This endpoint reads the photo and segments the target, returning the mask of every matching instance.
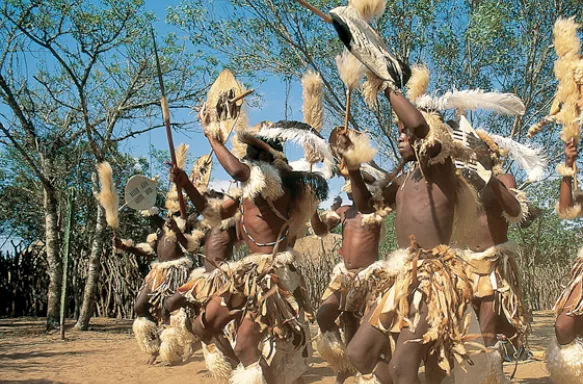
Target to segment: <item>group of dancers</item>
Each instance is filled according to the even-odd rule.
[[[510,383],[503,371],[500,333],[518,349],[525,348],[531,315],[524,302],[516,259],[518,245],[508,239],[509,225],[527,225],[536,215],[511,174],[503,172],[502,161],[507,158],[522,166],[531,182],[540,179],[547,164],[540,151],[483,129],[474,130],[465,115],[471,109],[487,109],[507,115],[524,114],[524,106],[517,96],[506,93],[455,90],[440,96],[428,94],[429,72],[423,64],[410,68],[379,43],[369,21],[381,15],[384,3],[377,0],[356,0],[325,14],[304,3],[336,28],[347,50],[337,59],[339,74],[349,93],[358,86],[363,90],[365,100],[374,108],[378,93],[383,93],[391,106],[398,131],[398,150],[402,161],[392,173],[382,171],[373,160],[376,154],[368,135],[345,126],[335,128],[327,141],[318,133],[323,125],[323,81],[312,72],[303,76],[304,122],[284,121],[247,126],[241,99],[242,87],[227,70],[220,73],[198,115],[216,159],[239,187],[217,192],[208,188],[209,156],[198,162],[189,177],[184,170],[184,146],[169,175],[173,185],[167,197],[165,219],[154,209],[143,213],[153,219],[159,229],[141,244],[115,238],[118,250],[157,258],[136,299],[133,331],[140,348],[151,356],[150,362],[173,363],[187,359],[200,340],[208,370],[214,378],[239,384],[301,382],[314,343],[320,356],[336,371],[338,384],[355,375],[361,383],[419,383],[418,372],[423,363],[426,383],[440,383],[471,371],[473,383]],[[556,384],[583,383],[583,251],[572,270],[572,280],[557,302],[556,338],[549,349],[547,365]],[[294,250],[295,241],[307,235],[324,236],[340,225],[342,237],[340,256],[316,313],[311,306],[303,269],[312,261]],[[581,197],[573,191],[579,134],[564,138],[566,162],[557,168],[562,178],[557,212],[566,219],[581,216]],[[560,19],[555,27],[555,47],[561,59],[578,28],[572,19]],[[344,177],[348,204],[337,198],[329,210],[317,208],[328,196],[328,179],[333,176]],[[387,215],[393,215],[398,248],[386,255],[379,251]],[[573,100],[559,91],[548,121],[563,122]],[[291,163],[282,151],[285,141],[303,145],[306,158]],[[576,103],[581,99],[575,66],[569,76],[557,75],[560,88],[575,81]],[[204,266],[193,269],[193,259],[202,249]],[[177,200],[185,196],[192,204],[182,213]],[[309,322],[315,318],[319,327],[319,335],[310,335]],[[233,260],[235,246],[246,254]],[[230,150],[226,143],[231,130],[235,132]],[[469,330],[477,322],[479,333]]]

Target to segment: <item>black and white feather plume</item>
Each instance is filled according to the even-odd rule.
[[[340,39],[352,54],[359,59],[362,64],[367,67],[369,71],[373,73],[382,80],[393,83],[398,88],[403,87],[409,79],[411,71],[407,64],[401,59],[387,50],[385,42],[379,34],[364,20],[356,9],[350,6],[343,6],[332,9],[329,13],[332,19],[332,23]]]
[[[335,162],[327,141],[313,128],[308,124],[297,121],[279,121],[274,123],[262,125],[261,129],[254,136],[264,139],[278,140],[282,142],[292,142],[303,147],[308,147],[314,153],[320,156],[323,160],[324,165],[322,174],[327,179],[332,177],[335,166]]]
[[[441,111],[450,109],[471,110],[475,110],[479,109],[490,110],[498,113],[510,115],[523,115],[525,112],[525,107],[522,101],[517,95],[510,93],[488,92],[478,89],[475,90],[456,90],[450,91],[440,97],[431,96],[426,94],[421,96],[415,100],[415,104],[418,108]]]
[[[536,147],[526,144],[519,143],[509,138],[493,134],[490,135],[498,147],[503,150],[507,151],[509,157],[521,166],[525,171],[530,182],[540,181],[544,176],[544,172],[548,164],[548,160],[545,155],[542,147]]]

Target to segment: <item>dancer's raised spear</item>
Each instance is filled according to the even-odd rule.
[[[161,92],[161,97],[160,101],[169,147],[171,158],[172,166],[175,167],[177,163],[170,122],[170,115],[168,103],[165,95],[165,91],[157,48],[156,40],[153,29],[151,29],[151,33],[154,46],[154,50],[156,61],[157,71]],[[181,216],[183,219],[187,219],[186,208],[181,187],[176,185]]]

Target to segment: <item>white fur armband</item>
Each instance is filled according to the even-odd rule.
[[[205,233],[199,230],[194,230],[189,234],[184,234],[184,235],[187,240],[187,245],[186,250],[189,252],[196,252],[200,247],[201,242],[204,238],[205,237]]]
[[[348,132],[348,137],[352,144],[348,149],[344,150],[341,154],[345,161],[346,167],[350,170],[359,169],[361,164],[370,162],[374,157],[377,151],[370,144],[370,139],[368,135],[351,131]]]
[[[159,210],[158,207],[152,207],[152,208],[145,210],[140,211],[140,214],[144,217],[151,217],[159,214]]]
[[[203,217],[201,224],[203,227],[207,227],[211,228],[219,225],[221,220],[221,215],[222,199],[208,199],[206,206],[202,213]]]
[[[319,213],[319,217],[321,221],[326,223],[329,219],[334,219],[340,221],[341,219],[341,217],[334,211],[330,210],[326,210]]]
[[[133,241],[130,239],[121,239],[123,246],[128,247],[132,247],[133,245]],[[117,253],[122,253],[125,251],[122,249],[116,248],[115,251]]]
[[[210,136],[218,141],[223,142],[224,144],[225,138],[223,137],[223,133],[222,131],[220,122],[216,121],[212,121],[207,124],[203,127],[204,131]]]
[[[561,176],[564,177],[573,177],[575,173],[573,168],[571,167],[569,167],[564,164],[558,164],[556,168],[557,173]]]
[[[520,205],[520,210],[519,214],[515,216],[511,216],[507,213],[503,211],[503,215],[506,220],[509,224],[516,224],[520,223],[525,220],[528,216],[529,210],[528,204],[528,200],[524,192],[510,187],[509,191],[513,192],[515,197],[518,201]]]
[[[155,255],[155,252],[151,244],[149,243],[140,243],[136,245],[135,248],[149,255]]]
[[[580,217],[582,212],[582,208],[580,204],[578,203],[571,207],[569,207],[563,210],[560,209],[560,204],[561,203],[557,202],[555,207],[558,214],[561,219],[566,220],[570,220],[575,219]]]
[[[429,132],[424,138],[416,140],[414,144],[418,158],[417,160],[431,165],[436,164],[443,164],[450,155],[453,147],[453,140],[447,128],[437,113],[428,113],[421,111],[422,114],[429,128]],[[438,144],[442,145],[441,146],[439,153],[432,156],[427,152]]]

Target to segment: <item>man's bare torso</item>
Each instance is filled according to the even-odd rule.
[[[242,199],[243,212],[242,223],[245,227],[241,229],[241,236],[251,253],[269,254],[273,252],[274,245],[264,246],[260,246],[259,243],[264,244],[274,242],[278,240],[281,230],[286,222],[274,212],[267,201],[261,197],[257,197],[254,201],[247,199]],[[291,197],[289,191],[284,191],[284,195],[271,204],[278,210],[278,212],[289,220],[291,209]],[[289,237],[286,229],[281,235],[286,237],[279,242],[278,249],[282,251],[288,248]]]
[[[469,239],[469,248],[474,251],[483,251],[492,246],[503,243],[507,241],[508,223],[503,215],[503,210],[493,193],[490,187],[486,186],[480,193],[480,200],[482,207],[479,218],[476,234]]]
[[[378,252],[381,232],[380,225],[362,225],[362,220],[363,216],[354,205],[352,206],[343,206],[335,211],[341,216],[342,230],[342,255],[346,269],[355,269],[369,266],[378,260]]]
[[[179,259],[183,256],[183,252],[181,246],[177,240],[171,241],[167,238],[165,234],[161,234],[158,239],[157,244],[157,256],[160,262],[172,261]]]
[[[406,249],[410,244],[410,236],[414,235],[417,242],[423,248],[429,249],[441,244],[449,244],[452,233],[456,192],[456,184],[455,169],[449,159],[443,164],[437,164],[423,170],[426,180],[418,167],[399,182],[396,194],[396,210],[395,227],[399,246]]]
[[[233,254],[233,246],[235,245],[237,238],[235,226],[224,230],[219,227],[215,227],[208,231],[205,238],[204,247],[205,262],[204,265],[206,270],[209,271],[214,269],[216,265],[231,259]]]

